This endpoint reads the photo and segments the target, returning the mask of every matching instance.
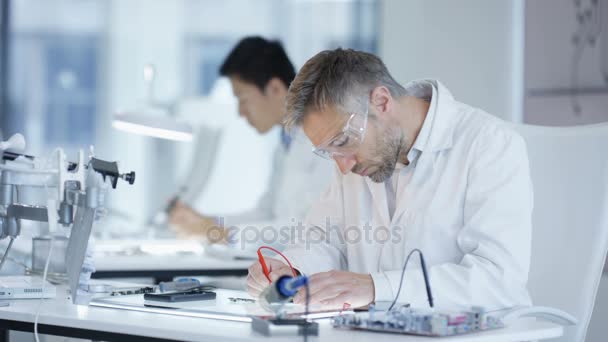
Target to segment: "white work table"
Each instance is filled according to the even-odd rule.
[[[98,307],[76,306],[69,301],[65,287],[59,287],[56,298],[44,301],[39,319],[39,333],[108,341],[158,341],[163,340],[204,341],[291,341],[302,339],[302,337],[266,337],[252,331],[249,323],[245,323],[198,318],[185,317]],[[334,329],[328,319],[320,320],[320,337],[310,337],[309,341],[341,341],[348,340],[352,342],[363,341],[380,338],[384,341],[417,342],[442,341],[458,342],[505,341],[520,341],[539,340],[558,337],[563,334],[563,327],[552,323],[522,320],[506,328],[479,333],[439,339],[424,337],[418,337],[395,334],[386,334]],[[5,330],[33,331],[34,316],[39,300],[12,300],[9,307],[0,307],[0,329]],[[7,333],[1,333],[0,340],[9,338]]]

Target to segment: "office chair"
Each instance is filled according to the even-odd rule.
[[[595,125],[568,127],[549,127],[526,125],[514,125],[513,128],[521,134],[527,143],[534,194],[532,257],[528,285],[534,305],[548,306],[562,309],[579,319],[579,324],[573,327],[566,327],[564,336],[556,341],[584,342],[608,248],[608,123]]]

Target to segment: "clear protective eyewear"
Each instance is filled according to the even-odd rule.
[[[341,132],[336,135],[325,142],[313,148],[313,152],[320,157],[331,160],[336,157],[352,157],[358,151],[365,136],[369,110],[369,103],[368,101],[365,114],[351,113],[350,116]]]

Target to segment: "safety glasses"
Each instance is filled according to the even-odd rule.
[[[329,139],[325,142],[313,148],[313,152],[320,157],[327,159],[332,159],[336,157],[352,157],[358,150],[365,136],[369,109],[369,101],[364,114],[352,113],[350,116],[341,132]]]

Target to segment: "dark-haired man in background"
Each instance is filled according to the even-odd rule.
[[[280,241],[279,229],[296,226],[303,218],[312,203],[328,185],[332,175],[332,165],[316,158],[311,152],[312,144],[298,131],[288,137],[281,126],[281,143],[275,152],[273,167],[269,188],[253,210],[238,215],[221,218],[201,215],[185,204],[178,201],[170,216],[170,221],[180,235],[203,237],[213,240],[218,236],[211,236],[210,227],[237,227],[235,232],[241,232],[228,238],[232,241],[249,242],[256,246],[262,243],[280,245],[288,241]],[[289,86],[295,77],[295,70],[281,44],[276,41],[270,41],[260,37],[248,37],[241,40],[229,54],[220,69],[220,74],[229,78],[234,94],[238,100],[239,113],[261,134],[269,132],[273,127],[281,125],[285,114],[285,100]]]

